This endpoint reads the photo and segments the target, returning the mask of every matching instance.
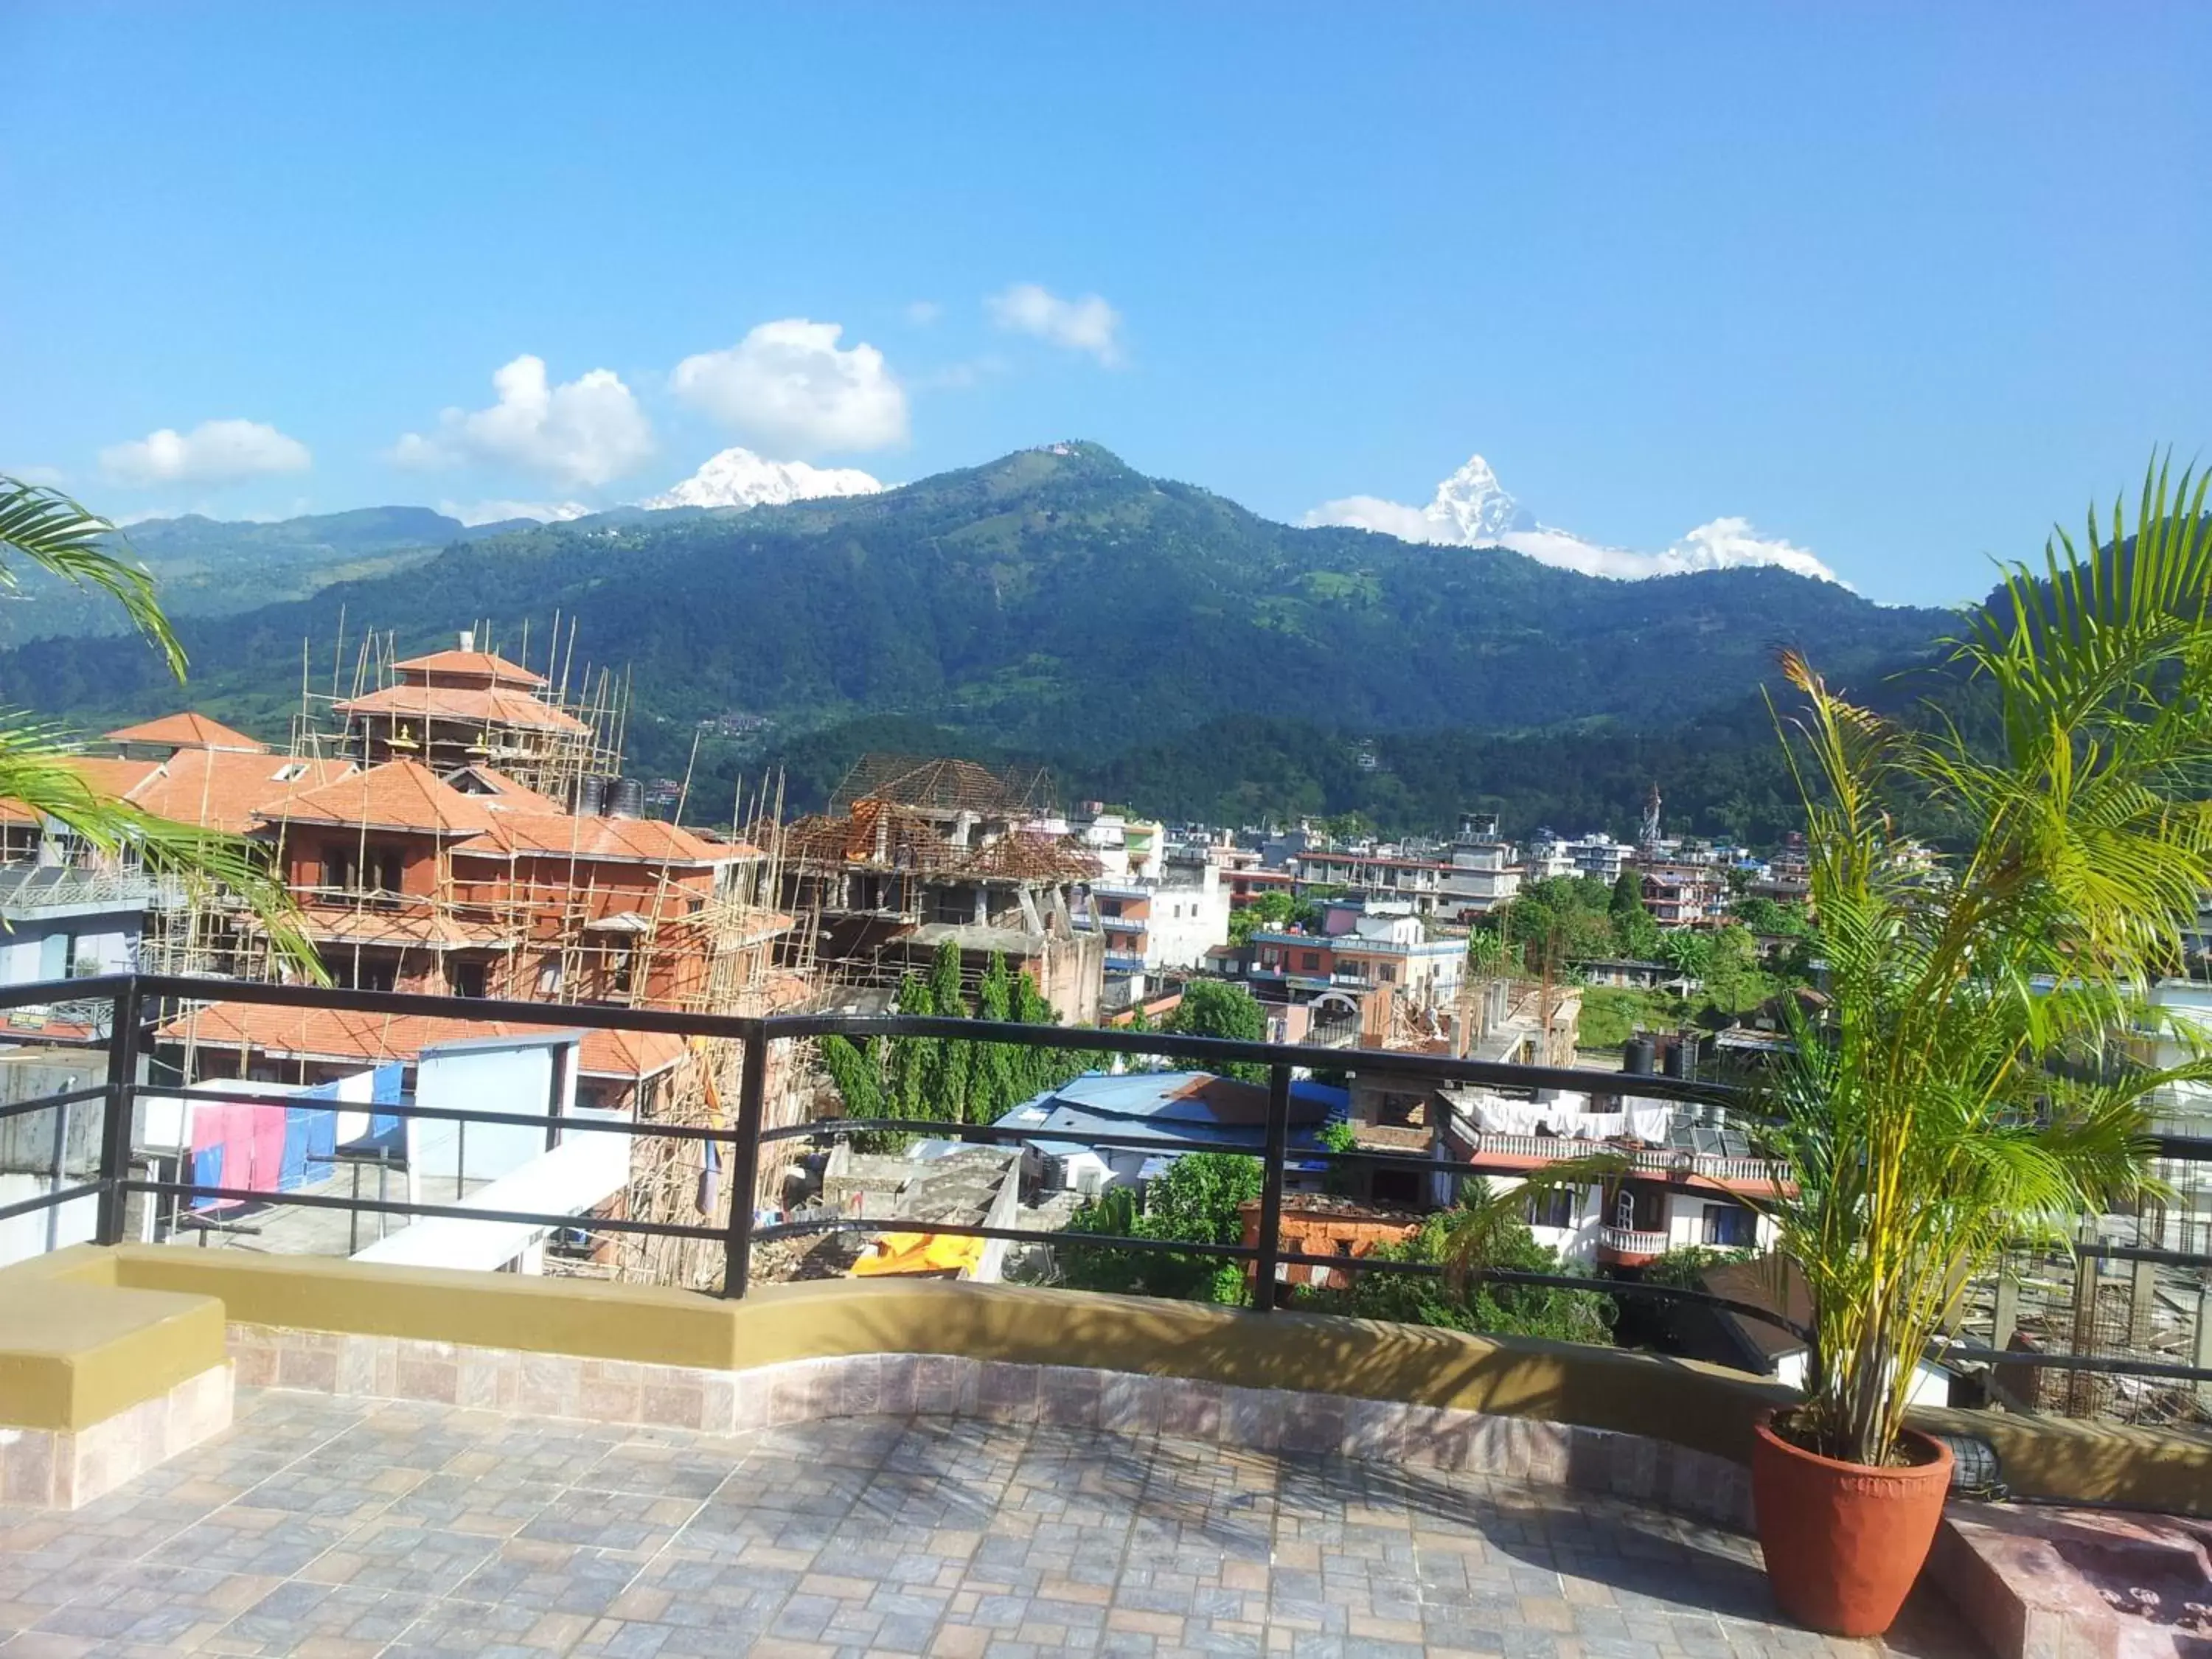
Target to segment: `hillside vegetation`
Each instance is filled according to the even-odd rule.
[[[1476,803],[1576,823],[1616,810],[1625,775],[1694,761],[1713,778],[1713,805],[1749,825],[1783,799],[1771,772],[1719,759],[1694,722],[1741,728],[1778,645],[1806,644],[1843,680],[1913,659],[1946,621],[1940,612],[1879,607],[1840,587],[1771,569],[1741,569],[1626,584],[1554,569],[1502,550],[1419,546],[1355,531],[1279,526],[1199,488],[1142,477],[1095,445],[1029,450],[878,495],[735,512],[623,513],[457,543],[406,570],[334,582],[305,599],[184,622],[198,705],[269,728],[296,699],[303,639],[325,678],[341,605],[351,631],[389,629],[403,651],[448,643],[455,629],[489,617],[510,643],[528,616],[541,640],[555,610],[579,621],[579,653],[635,672],[634,754],[647,769],[680,769],[698,721],[736,709],[772,717],[796,766],[890,720],[941,747],[1047,758],[1068,781],[1181,817],[1355,806],[1383,823],[1437,823]],[[33,641],[0,655],[0,696],[90,722],[173,707],[179,696],[126,641]],[[719,743],[702,751],[709,799],[757,757]]]

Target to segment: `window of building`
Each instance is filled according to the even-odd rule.
[[[453,994],[461,997],[481,998],[487,996],[488,964],[482,961],[456,960],[451,963]]]
[[[1316,951],[1302,952],[1302,968],[1307,971],[1318,971],[1321,966],[1320,954]]]
[[[537,976],[536,988],[539,996],[549,996],[559,992],[562,983],[562,966],[558,958],[550,957],[541,963]]]
[[[1756,1217],[1749,1208],[1734,1204],[1708,1204],[1704,1206],[1703,1241],[1706,1245],[1734,1249],[1753,1249],[1756,1243]]]
[[[1578,1204],[1577,1194],[1572,1188],[1551,1188],[1531,1193],[1528,1204],[1528,1225],[1571,1229],[1576,1224]]]
[[[390,959],[365,958],[356,954],[325,962],[335,985],[355,990],[389,992],[395,988],[397,963]]]
[[[1393,984],[1396,982],[1396,971],[1394,966],[1385,963],[1379,968],[1379,977],[1382,983]]]

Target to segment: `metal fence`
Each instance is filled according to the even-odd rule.
[[[550,1232],[627,1232],[713,1243],[722,1255],[720,1295],[742,1298],[751,1285],[757,1244],[834,1228],[921,1231],[1037,1245],[1066,1235],[933,1219],[811,1215],[763,1224],[755,1220],[763,1150],[782,1142],[893,1132],[1002,1146],[1042,1139],[1160,1154],[1224,1151],[1222,1142],[915,1120],[833,1118],[773,1127],[765,1122],[769,1044],[832,1036],[933,1039],[1180,1060],[1216,1071],[1234,1064],[1264,1066],[1267,1080],[1255,1243],[1223,1244],[1084,1234],[1085,1246],[1208,1257],[1249,1265],[1251,1307],[1264,1315],[1284,1304],[1283,1269],[1296,1267],[1358,1273],[1437,1273],[1435,1263],[1303,1253],[1282,1243],[1286,1177],[1294,1165],[1406,1171],[1425,1177],[1492,1176],[1496,1168],[1407,1152],[1289,1148],[1293,1073],[1313,1068],[1414,1083],[1622,1094],[1741,1109],[1736,1091],[1712,1082],[1589,1069],[1521,1066],[1413,1053],[1243,1042],[1103,1028],[1043,1027],[950,1018],[811,1014],[748,1017],[321,988],[143,974],[68,981],[66,995],[106,1009],[104,1083],[0,1106],[0,1126],[28,1114],[93,1106],[101,1113],[96,1163],[76,1180],[57,1165],[52,1190],[0,1206],[0,1221],[88,1200],[95,1202],[94,1242],[122,1243],[132,1195],[404,1216],[518,1224]],[[174,1096],[175,1085],[147,1086],[136,1080],[166,1016],[214,1001],[508,1024],[562,1030],[605,1030],[718,1039],[740,1045],[739,1085],[727,1127],[591,1117],[592,1132],[714,1144],[721,1158],[728,1218],[712,1225],[618,1215],[528,1212],[330,1193],[273,1192],[137,1174],[133,1143],[136,1103],[142,1095]],[[1974,1340],[1971,1327],[1942,1357],[1967,1364],[2149,1379],[2212,1396],[2212,1366],[2128,1352],[2012,1350],[2002,1340]],[[1705,1307],[1765,1322],[1810,1340],[1805,1328],[1770,1309],[1689,1288],[1583,1274],[1491,1270],[1488,1281]],[[379,1115],[543,1128],[550,1149],[577,1121],[561,1115],[433,1107],[406,1100],[374,1105]],[[2212,1165],[2212,1138],[2159,1136],[2158,1154],[2172,1167]],[[48,1003],[65,988],[43,984],[0,988],[0,1012]],[[2096,1265],[2115,1256],[2142,1256],[2144,1248],[2084,1238],[2076,1258]],[[225,1093],[202,1083],[190,1091],[196,1100],[282,1104],[266,1094]],[[2162,1250],[2158,1265],[2203,1274],[2212,1256]],[[39,1042],[37,1032],[0,1032],[0,1042]]]

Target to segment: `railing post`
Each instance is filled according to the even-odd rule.
[[[1254,1266],[1253,1305],[1261,1312],[1273,1311],[1278,1301],[1277,1275],[1280,1249],[1280,1223],[1288,1128],[1291,1072],[1289,1066],[1278,1064],[1271,1067],[1256,1257]]]
[[[114,996],[107,1058],[107,1074],[100,1168],[100,1191],[98,1194],[94,1236],[96,1243],[109,1247],[123,1243],[127,1195],[121,1184],[129,1177],[133,1125],[133,1092],[138,1054],[140,998],[135,975]]]
[[[726,1269],[722,1293],[725,1297],[743,1298],[749,1286],[751,1236],[764,1103],[768,1039],[757,1024],[744,1040],[735,1144],[728,1149],[726,1176],[731,1206],[726,1240]]]

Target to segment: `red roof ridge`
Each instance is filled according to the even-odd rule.
[[[178,747],[268,753],[270,747],[249,736],[196,711],[186,710],[106,732],[106,739],[119,743],[166,744]]]
[[[442,675],[451,679],[481,678],[491,684],[543,687],[550,684],[546,678],[489,651],[451,648],[393,663],[394,672],[426,676]]]
[[[370,824],[465,834],[480,834],[492,828],[494,819],[476,800],[450,786],[419,761],[397,758],[290,797],[273,810],[263,809],[256,816],[298,821]]]

